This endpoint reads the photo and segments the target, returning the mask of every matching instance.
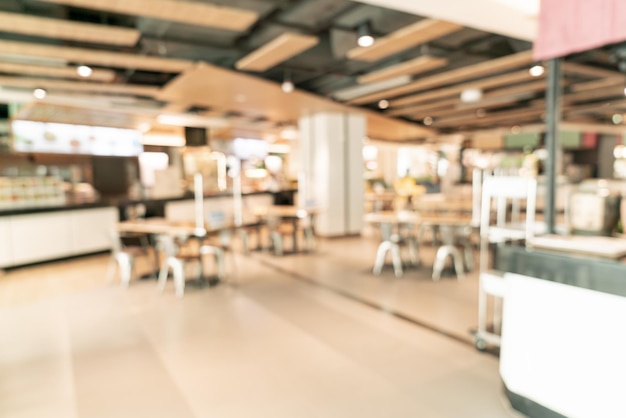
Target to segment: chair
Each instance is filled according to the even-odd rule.
[[[487,344],[500,345],[501,311],[502,300],[504,296],[504,283],[503,272],[490,269],[490,253],[492,244],[500,245],[507,242],[518,241],[526,241],[533,237],[536,229],[535,218],[537,183],[534,178],[504,176],[486,176],[483,182],[480,212],[480,260],[478,310],[478,327],[475,337],[476,347],[481,350],[485,349]],[[487,331],[488,296],[492,296],[494,301],[493,318],[493,331]],[[522,205],[525,205],[525,220],[521,221]],[[491,211],[495,208],[495,218]]]
[[[418,246],[418,242],[416,237],[408,231],[402,231],[401,225],[398,233],[393,233],[393,225],[389,223],[381,223],[380,227],[382,240],[378,247],[373,270],[373,275],[380,275],[384,266],[387,253],[390,253],[395,276],[400,278],[403,274],[403,264],[401,254],[401,249],[404,245],[408,247],[411,266],[419,264]]]
[[[197,251],[186,252],[181,250],[176,238],[170,235],[162,234],[157,237],[157,245],[163,256],[161,267],[158,279],[158,289],[161,293],[164,290],[169,272],[171,269],[174,282],[176,296],[183,297],[186,277],[185,271],[188,265],[192,263],[196,263],[198,277],[202,277],[203,269],[203,258],[207,255],[214,255],[218,271],[218,278],[225,279],[224,251],[220,248],[212,245],[200,245]]]
[[[121,283],[124,287],[128,287],[129,283],[133,279],[135,272],[135,262],[138,257],[149,255],[147,242],[143,242],[138,246],[128,246],[124,244],[122,237],[116,229],[112,229],[109,234],[111,243],[111,259],[109,265],[107,276],[107,282],[112,283],[116,270],[119,269],[120,279]],[[139,236],[140,241],[146,239],[145,235]]]
[[[294,249],[296,249],[298,233],[301,229],[304,239],[305,247],[305,251],[313,251],[315,247],[314,220],[313,216],[306,211],[304,211],[288,221],[278,216],[268,216],[267,223],[269,230],[271,244],[273,251],[276,256],[282,256],[284,252],[283,236],[292,236]]]

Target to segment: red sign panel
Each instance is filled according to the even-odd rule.
[[[539,19],[539,33],[534,45],[534,58],[540,60],[561,57],[572,53],[584,51],[605,45],[622,41],[626,39],[626,0],[541,0]]]

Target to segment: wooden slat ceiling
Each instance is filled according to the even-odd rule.
[[[122,128],[136,129],[143,120],[140,118],[131,114],[117,112],[110,110],[108,111],[100,109],[96,110],[76,107],[55,105],[53,106],[42,103],[33,103],[22,108],[15,117],[16,119],[35,120],[35,121],[61,123],[92,126],[98,126]]]
[[[70,62],[96,65],[105,67],[139,69],[152,71],[179,73],[192,66],[193,62],[185,60],[147,56],[129,53],[113,52],[81,48],[59,46],[22,42],[0,40],[0,56],[5,55],[60,59]]]
[[[109,84],[81,81],[70,81],[34,78],[18,77],[0,76],[0,85],[7,87],[34,89],[35,88],[43,88],[51,90],[81,92],[91,92],[152,97],[157,95],[159,89],[151,86],[147,86],[123,84]]]
[[[204,63],[200,63],[176,78],[162,89],[158,96],[160,100],[171,102],[189,102],[224,112],[236,109],[250,118],[263,118],[278,122],[287,121],[294,123],[304,114],[319,112],[337,112],[356,111],[364,114],[368,120],[368,133],[370,137],[398,141],[419,138],[432,135],[433,131],[405,121],[397,120],[369,110],[352,108],[307,92],[297,90],[289,94],[283,93],[278,84],[247,75],[241,74]],[[208,90],[212,94],[205,94]]]
[[[250,28],[258,19],[258,14],[252,11],[192,1],[160,0],[38,0],[46,2],[122,14],[149,17],[164,20],[235,31],[244,31]]]
[[[60,67],[17,63],[9,62],[0,62],[0,73],[6,73],[16,75],[23,75],[38,76],[54,78],[85,79],[85,77],[80,76],[77,71],[77,67],[69,66]],[[106,69],[93,69],[92,74],[87,78],[92,81],[110,82],[114,80],[116,75],[114,71]]]
[[[483,107],[483,104],[487,103],[491,100],[511,99],[518,100],[521,95],[526,95],[545,90],[546,86],[545,78],[537,81],[526,83],[513,87],[508,87],[488,90],[478,102],[473,104],[463,104],[458,94],[455,99],[450,102],[450,106],[440,108],[433,112],[426,110],[423,105],[415,105],[403,108],[393,110],[387,113],[395,116],[408,115],[416,115],[421,118],[428,116],[438,116],[438,113],[442,111],[457,109],[462,105],[466,109],[474,109]],[[460,91],[451,89],[447,91]]]
[[[262,130],[296,122],[302,115],[317,112],[359,112],[367,116],[369,137],[394,141],[421,139],[440,133],[451,133],[523,123],[540,123],[545,107],[545,75],[534,77],[527,71],[534,61],[530,50],[510,54],[523,49],[524,44],[461,27],[451,23],[427,18],[405,26],[377,21],[382,36],[370,48],[353,48],[355,27],[364,16],[383,16],[385,11],[356,3],[316,22],[312,12],[307,23],[288,22],[302,6],[313,7],[304,0],[276,1],[240,0],[225,8],[223,0],[38,0],[72,8],[35,4],[19,13],[5,11],[7,7],[0,6],[0,84],[4,89],[4,100],[31,100],[29,89],[40,87],[49,89],[48,104],[65,107],[59,114],[67,121],[72,107],[85,106],[86,112],[78,112],[77,123],[83,123],[99,111],[110,114],[108,107],[118,107],[120,115],[154,118],[160,113],[190,117],[200,124],[204,121],[218,121],[225,132],[233,129]],[[610,119],[612,112],[626,112],[623,96],[624,77],[604,55],[603,61],[577,56],[564,59],[563,104],[565,119],[598,121]],[[282,93],[278,84],[288,70],[299,88],[291,94]],[[480,89],[483,97],[474,103],[463,103],[459,95],[466,89]],[[95,66],[93,76],[83,80],[75,73],[78,64]],[[68,16],[62,20],[28,14],[51,10],[50,16]],[[416,56],[425,42],[432,56]],[[388,110],[375,109],[381,99],[388,100]],[[231,70],[256,71],[259,78]],[[426,116],[432,118],[432,126],[424,126]],[[416,18],[404,15],[405,22],[414,22]],[[332,29],[344,34],[334,38]],[[260,11],[237,9],[238,5]],[[214,60],[212,65],[197,60]],[[94,45],[74,47],[74,43]]]
[[[65,40],[122,46],[132,46],[136,44],[140,36],[140,32],[134,29],[107,26],[94,24],[74,22],[57,19],[53,19],[30,16],[14,13],[0,12],[0,31]]]
[[[420,56],[420,57],[378,70],[358,77],[357,81],[361,84],[377,82],[405,75],[412,75],[436,69],[447,65],[448,60],[444,58],[440,58],[429,56]]]
[[[509,70],[527,65],[533,62],[532,51],[525,51],[519,53],[464,67],[428,77],[422,78],[404,86],[399,87],[354,99],[349,102],[351,104],[362,104],[371,103],[383,99],[387,99],[435,87],[439,87],[461,81]]]
[[[425,19],[403,28],[386,36],[376,40],[372,46],[368,47],[359,47],[352,49],[346,54],[349,59],[373,62],[432,40],[462,29],[462,26],[453,23],[432,19]]]
[[[290,58],[318,44],[319,38],[315,36],[304,35],[291,32],[286,32],[239,60],[235,65],[236,69],[250,71],[265,71]]]

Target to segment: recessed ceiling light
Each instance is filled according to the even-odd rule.
[[[432,125],[433,121],[433,118],[429,116],[428,116],[423,119],[423,124],[427,126],[428,126]]]
[[[534,77],[538,77],[544,74],[545,72],[545,68],[541,65],[536,65],[532,67],[529,70],[530,75]]]
[[[33,90],[33,95],[35,98],[40,100],[45,98],[47,94],[47,92],[45,89],[41,88],[37,88]]]
[[[82,77],[89,77],[92,75],[93,71],[91,67],[85,65],[81,65],[77,67],[77,73]]]
[[[624,118],[622,114],[613,114],[612,117],[612,122],[617,125],[617,124],[621,124],[624,120]]]
[[[384,99],[378,102],[378,107],[383,110],[388,108],[389,106],[389,101]]]

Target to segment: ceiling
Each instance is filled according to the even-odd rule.
[[[23,104],[16,117],[53,121],[127,127],[169,122],[187,126],[209,126],[227,136],[277,134],[285,127],[295,124],[300,116],[319,111],[360,111],[367,116],[369,137],[393,141],[423,140],[437,135],[543,122],[545,110],[545,75],[531,76],[528,69],[534,64],[530,50],[535,26],[532,10],[519,10],[516,0],[477,0],[470,11],[464,1],[410,2],[395,0],[206,0],[0,0],[0,102]],[[609,123],[614,113],[626,113],[626,102],[623,91],[626,55],[618,45],[569,57],[564,66],[564,119],[573,123]],[[357,30],[367,24],[377,41],[369,48],[357,48]],[[87,64],[95,70],[87,79],[76,74],[76,66]],[[293,93],[283,93],[279,84],[287,77],[297,86]],[[42,100],[32,99],[33,88],[45,88],[49,94]],[[479,95],[468,101],[467,95],[479,91]]]

